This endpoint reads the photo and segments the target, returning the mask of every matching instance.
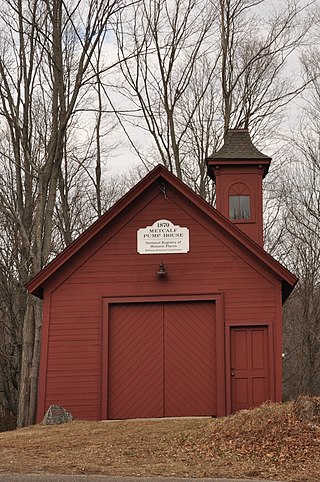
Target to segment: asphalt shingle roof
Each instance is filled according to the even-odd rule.
[[[224,145],[216,152],[209,156],[208,160],[215,159],[270,159],[270,157],[260,152],[252,143],[248,129],[229,129],[225,138]]]

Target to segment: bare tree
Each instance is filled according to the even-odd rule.
[[[7,224],[14,224],[18,232],[19,265],[18,276],[19,285],[23,286],[29,278],[35,275],[50,259],[55,221],[55,206],[59,189],[62,208],[68,210],[66,177],[70,170],[66,162],[71,132],[75,128],[77,111],[83,103],[92,78],[96,76],[93,66],[94,55],[100,40],[104,35],[110,17],[123,8],[123,3],[109,0],[99,2],[87,1],[65,3],[60,0],[23,2],[18,1],[3,2],[1,15],[0,64],[0,113],[4,136],[0,151],[2,162],[7,167],[0,171],[1,192],[0,197],[1,210]],[[18,426],[32,423],[35,417],[41,327],[41,306],[39,300],[27,298],[23,318],[21,365],[19,393]],[[65,243],[69,243],[72,237],[71,226],[65,224]],[[9,186],[6,174],[6,169],[12,174]]]
[[[216,11],[211,4],[196,0],[175,0],[171,2],[164,0],[141,1],[132,11],[130,19],[127,13],[120,17],[117,26],[117,34],[119,49],[119,59],[128,58],[120,64],[122,74],[125,80],[121,92],[127,98],[141,111],[145,124],[141,124],[138,119],[133,121],[152,134],[161,162],[179,177],[183,178],[184,145],[186,131],[194,115],[196,108],[196,101],[191,106],[190,86],[199,62],[211,48],[209,41],[209,37],[213,28]],[[207,70],[208,76],[203,83],[204,91],[209,87],[214,66],[211,66],[211,71]],[[189,114],[183,111],[184,103],[188,97]],[[135,56],[128,55],[132,50]]]
[[[319,162],[319,150],[317,138],[304,130],[301,135],[296,137],[290,152],[292,161],[283,171],[281,192],[282,210],[280,216],[281,236],[278,236],[278,244],[275,249],[276,256],[291,269],[299,277],[299,283],[294,293],[286,303],[284,311],[284,393],[286,398],[292,398],[300,394],[319,395],[320,391],[320,275],[320,222],[319,209],[320,205]]]
[[[163,0],[142,0],[131,12],[127,11],[120,17],[117,26],[119,49],[119,59],[128,58],[120,64],[124,82],[120,91],[131,103],[136,112],[125,119],[151,135],[155,148],[151,153],[156,159],[144,156],[145,165],[160,161],[180,178],[185,180],[204,197],[209,191],[206,186],[204,158],[211,150],[219,147],[228,128],[249,127],[254,137],[263,138],[267,128],[271,132],[278,126],[285,106],[304,89],[306,83],[285,72],[288,59],[297,50],[309,27],[302,19],[303,9],[299,7],[299,2],[288,2],[271,13],[258,14],[258,10],[266,6],[265,0],[222,0],[205,3],[201,1],[177,0],[170,2]]]
[[[287,302],[284,313],[284,351],[285,357],[284,362],[285,372],[284,385],[287,396],[296,396],[302,393],[312,395],[320,395],[320,379],[319,375],[320,363],[320,245],[320,225],[310,212],[314,205],[319,203],[319,187],[315,184],[310,171],[306,173],[301,167],[301,177],[295,179],[292,187],[291,196],[287,198],[287,207],[285,213],[286,245],[291,268],[299,278],[299,284],[294,294]],[[307,180],[312,183],[307,184]]]
[[[0,240],[0,347],[0,389],[2,393],[0,397],[0,403],[1,411],[3,416],[17,415],[17,393],[19,381],[20,369],[21,347],[21,331],[24,308],[26,301],[26,294],[22,292],[18,282],[19,270],[19,261],[18,248],[20,240],[17,226],[11,223],[7,224],[3,216],[0,212],[0,223],[1,227]]]
[[[257,14],[257,8],[264,8],[265,0],[220,0],[221,62],[221,81],[223,105],[224,129],[225,133],[230,126],[250,128],[253,135],[261,128],[261,125],[279,120],[273,115],[280,110],[305,89],[305,81],[294,82],[284,71],[290,56],[297,51],[306,35],[310,26],[306,16],[302,16],[305,12],[306,6],[300,6],[300,1],[287,2],[275,12],[267,12],[262,16]]]

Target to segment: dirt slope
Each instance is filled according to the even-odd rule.
[[[272,404],[253,410],[240,412],[233,416],[221,419],[182,419],[106,422],[90,422],[78,421],[59,426],[44,426],[40,425],[11,432],[0,433],[0,478],[2,473],[41,473],[94,474],[148,476],[153,475],[172,476],[257,478],[313,482],[320,481],[320,426],[317,419],[301,421],[296,414],[296,408],[291,403],[283,405]]]

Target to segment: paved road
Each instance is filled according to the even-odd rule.
[[[121,477],[86,475],[45,475],[46,474],[38,475],[29,474],[23,475],[18,475],[0,474],[0,481],[13,482],[87,482],[248,482],[248,480],[252,482],[265,482],[267,481],[249,479],[227,479],[203,478],[176,478],[168,477],[164,478],[158,477]]]

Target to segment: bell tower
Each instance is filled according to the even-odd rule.
[[[250,137],[248,129],[231,129],[227,131],[224,144],[221,149],[207,158],[206,161],[208,169],[208,173],[215,183],[216,187],[216,209],[256,242],[261,246],[263,245],[263,217],[262,194],[262,181],[269,169],[271,158],[261,153],[253,144]]]

